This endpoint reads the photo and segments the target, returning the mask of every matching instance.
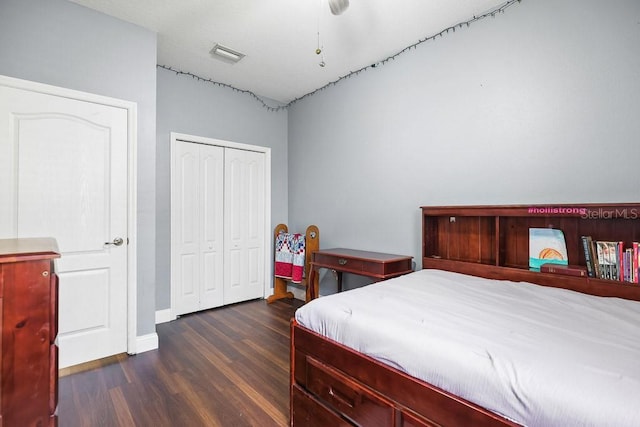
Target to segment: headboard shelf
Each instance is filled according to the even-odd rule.
[[[617,296],[629,299],[640,300],[640,284],[592,278],[561,276],[554,274],[529,271],[529,228],[553,228],[562,230],[565,236],[569,264],[582,266],[586,265],[581,236],[590,235],[594,240],[621,241],[627,249],[635,242],[640,242],[640,204],[625,203],[621,204],[596,204],[477,206],[422,206],[423,223],[423,268],[436,268],[491,278],[527,281],[543,285],[560,287],[602,296]]]

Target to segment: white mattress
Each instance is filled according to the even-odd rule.
[[[408,275],[345,292],[316,299],[297,310],[295,316],[299,324],[521,424],[529,426],[640,426],[640,303],[616,298],[596,297],[566,290],[521,283],[483,279],[439,270],[421,270]]]

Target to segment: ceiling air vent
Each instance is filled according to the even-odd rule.
[[[216,44],[210,51],[210,53],[214,58],[219,59],[225,62],[231,63],[235,63],[241,60],[245,55],[226,47],[219,44]]]

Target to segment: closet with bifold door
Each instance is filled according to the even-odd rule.
[[[171,284],[173,314],[179,315],[262,297],[264,293],[265,247],[265,153],[203,143],[177,140],[172,140],[171,251]]]

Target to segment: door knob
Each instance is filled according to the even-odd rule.
[[[113,242],[105,242],[105,245],[110,245],[121,246],[124,242],[124,240],[122,238],[118,237],[114,239]]]

